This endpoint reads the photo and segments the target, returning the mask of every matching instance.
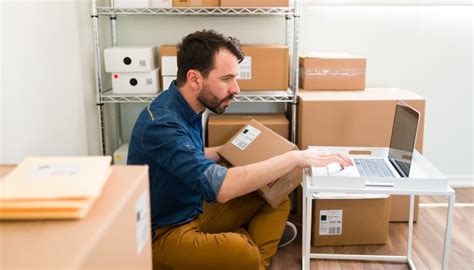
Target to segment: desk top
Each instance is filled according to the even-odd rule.
[[[392,178],[394,183],[394,187],[388,187],[366,186],[366,178],[362,177],[338,176],[313,176],[310,169],[305,170],[305,178],[303,184],[307,193],[331,192],[339,193],[341,192],[352,193],[396,194],[403,195],[407,195],[411,194],[420,195],[449,195],[454,194],[454,190],[449,186],[447,177],[443,174],[421,154],[417,150],[413,153],[412,166],[409,178]],[[309,147],[313,149],[326,152],[341,152],[349,156],[354,157],[350,153],[357,151],[369,151],[373,157],[388,157],[388,148],[384,147],[325,147]]]

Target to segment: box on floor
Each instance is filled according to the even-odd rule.
[[[223,145],[253,118],[276,133],[286,139],[289,139],[289,120],[282,114],[251,114],[247,115],[239,114],[230,114],[216,115],[214,114],[209,116],[207,127],[207,133],[208,145],[209,147]]]
[[[389,216],[391,201],[389,195],[362,195],[358,198],[353,198],[358,196],[344,194],[332,196],[327,194],[320,194],[318,199],[313,200],[312,231],[312,246],[319,246],[356,245],[382,244],[386,244],[388,236],[389,226]]]

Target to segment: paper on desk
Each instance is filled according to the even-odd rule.
[[[23,161],[9,174],[0,182],[0,201],[47,199],[63,199],[94,198],[99,195],[110,174],[110,168],[111,156],[101,156],[99,157],[33,157],[27,158]]]

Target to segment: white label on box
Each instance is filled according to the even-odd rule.
[[[136,218],[136,234],[137,254],[140,254],[144,247],[150,235],[150,231],[148,221],[147,197],[148,193],[147,191],[144,191],[138,198],[135,204]]]
[[[58,164],[46,164],[39,166],[34,170],[33,175],[36,176],[42,177],[59,176],[72,176],[76,175],[80,172],[80,168],[79,164],[71,163],[62,163]]]
[[[245,150],[256,138],[261,132],[261,131],[254,127],[250,125],[247,125],[245,129],[235,138],[233,139],[231,143],[241,150]]]
[[[320,212],[319,219],[320,223],[319,230],[319,235],[341,235],[342,233],[342,222],[343,210],[321,210]]]
[[[246,56],[243,60],[239,65],[239,67],[237,79],[242,80],[251,80],[252,76],[252,60],[250,56]]]

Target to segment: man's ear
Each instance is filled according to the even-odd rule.
[[[190,87],[194,90],[200,90],[202,83],[202,76],[200,72],[198,70],[190,69],[187,73],[187,81]]]

